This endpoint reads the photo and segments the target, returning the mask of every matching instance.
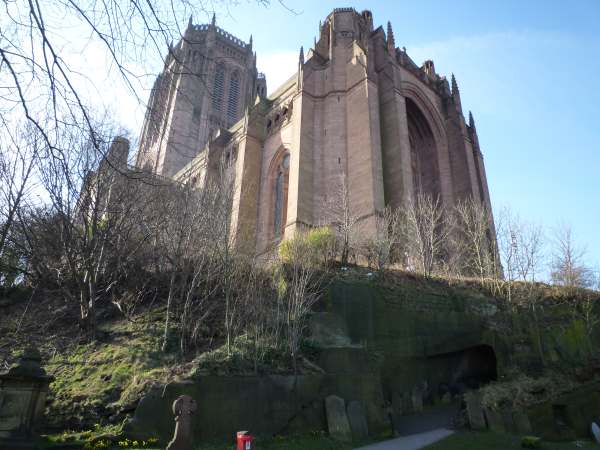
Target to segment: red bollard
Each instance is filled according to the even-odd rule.
[[[250,432],[246,431],[241,431],[237,433],[237,450],[252,450],[254,449],[253,442],[253,436],[248,433]]]

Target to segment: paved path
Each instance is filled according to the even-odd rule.
[[[367,446],[356,450],[417,450],[441,440],[449,436],[455,432],[447,429],[436,429],[431,431],[415,434],[394,439]]]

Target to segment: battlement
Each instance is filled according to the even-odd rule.
[[[214,28],[217,34],[222,37],[234,44],[242,48],[245,48],[249,45],[243,41],[225,30],[215,25],[207,24],[201,24],[199,25],[193,25],[192,28],[195,31],[207,31],[212,28]]]
[[[341,8],[335,8],[333,12],[335,13],[346,12],[356,12],[356,10],[354,8],[350,7],[343,7]]]

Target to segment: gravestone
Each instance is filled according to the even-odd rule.
[[[393,410],[395,414],[400,415],[401,415],[405,412],[405,408],[403,396],[403,393],[395,391],[392,395],[392,403],[391,405]]]
[[[342,398],[333,395],[327,397],[325,400],[326,414],[329,434],[333,438],[345,442],[352,442],[352,434],[349,421],[346,413],[345,402]]]
[[[402,404],[403,406],[402,410],[402,414],[409,414],[413,412],[413,408],[412,397],[411,392],[403,392],[402,395]]]
[[[423,410],[423,392],[420,387],[414,387],[411,393],[412,408],[414,412],[422,412]]]
[[[486,423],[483,409],[481,404],[481,400],[479,394],[474,392],[468,392],[464,397],[466,405],[467,415],[471,429],[476,430],[482,430],[486,429]]]
[[[488,426],[490,430],[501,433],[505,432],[504,421],[502,416],[500,412],[487,408],[484,411]]]
[[[41,354],[35,349],[30,348],[24,351],[18,363],[12,366],[6,373],[0,374],[0,449],[23,450],[38,449],[35,443],[37,436],[36,429],[43,415],[48,389],[53,377],[47,375],[41,365]]]
[[[193,450],[192,437],[192,430],[191,419],[193,414],[197,409],[197,405],[194,399],[187,395],[182,395],[175,400],[172,406],[176,424],[173,438],[167,447],[167,450]]]
[[[351,430],[353,439],[358,440],[362,440],[368,437],[368,426],[364,409],[362,405],[359,401],[350,401],[347,407],[347,415]]]
[[[522,410],[517,410],[513,412],[513,420],[516,432],[523,435],[530,434],[532,430],[531,424],[528,415]]]
[[[504,428],[506,432],[511,433],[515,433],[516,429],[514,421],[512,409],[506,408],[501,411],[502,419],[504,423]]]

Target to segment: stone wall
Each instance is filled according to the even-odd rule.
[[[374,373],[301,375],[296,378],[292,375],[252,376],[229,377],[205,376],[186,382],[169,384],[164,388],[154,389],[142,399],[136,410],[133,420],[126,425],[126,433],[143,438],[157,435],[165,442],[172,434],[175,423],[169,407],[177,397],[184,394],[189,395],[197,401],[198,409],[194,417],[194,437],[196,442],[227,439],[232,440],[237,431],[250,430],[252,434],[271,435],[288,432],[326,429],[324,399],[330,395],[337,395],[349,401],[358,400],[365,406],[370,429],[377,430],[384,426],[383,403],[378,374]]]

